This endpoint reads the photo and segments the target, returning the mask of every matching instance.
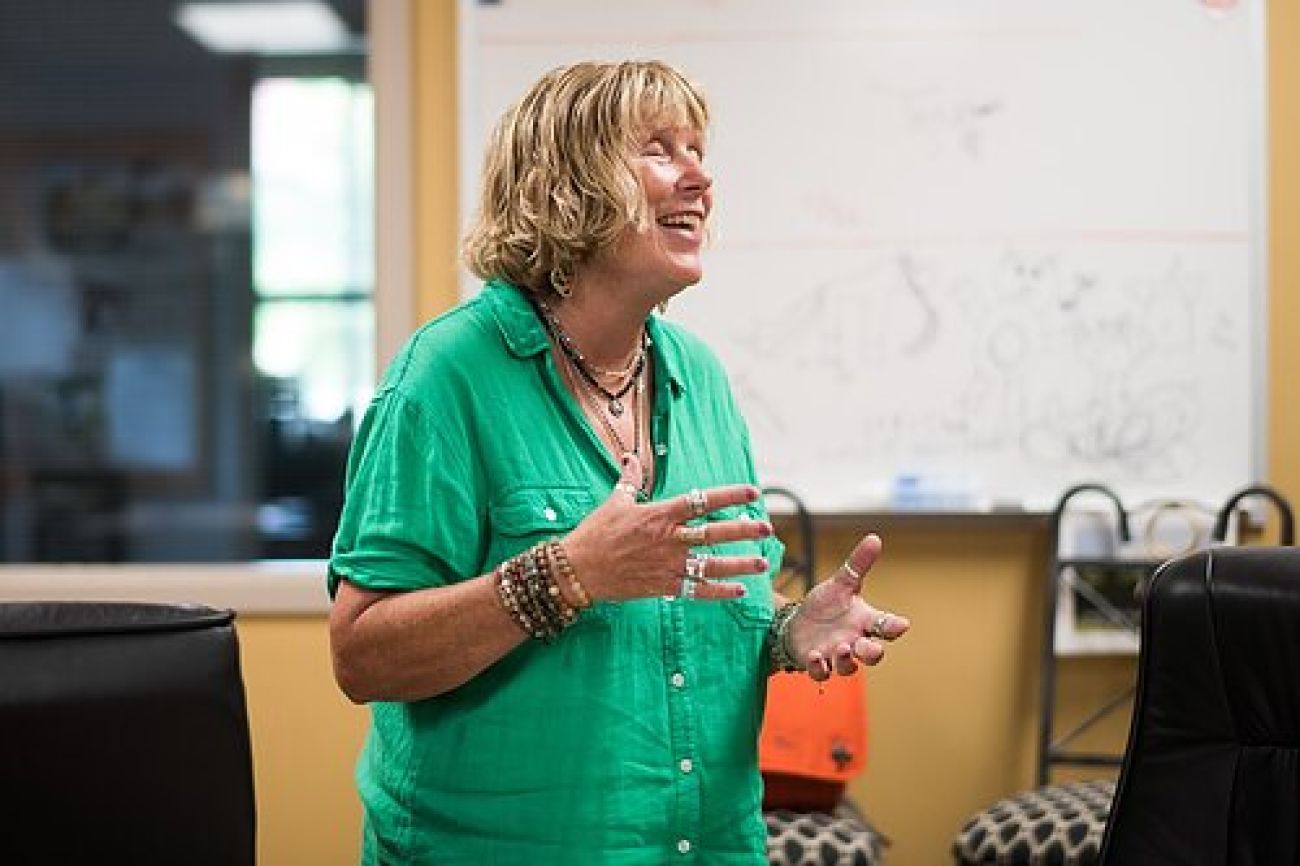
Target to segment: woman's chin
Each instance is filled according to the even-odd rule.
[[[703,270],[702,263],[696,261],[689,264],[679,267],[674,275],[677,283],[680,286],[679,291],[697,284],[703,279]]]

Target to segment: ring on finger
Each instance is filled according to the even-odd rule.
[[[639,492],[636,486],[628,482],[620,481],[615,485],[615,489],[626,494],[636,498]]]
[[[847,558],[842,564],[842,568],[847,572],[857,581],[861,582],[863,578],[862,573],[852,566]]]
[[[686,500],[692,517],[703,517],[707,512],[707,501],[705,493],[697,488],[691,488],[685,495]]]
[[[868,630],[868,636],[880,639],[886,639],[885,630],[891,619],[891,615],[887,613],[882,613],[874,620]]]
[[[704,525],[683,525],[676,530],[676,536],[678,540],[690,546],[700,546],[707,543],[707,527]]]
[[[681,580],[678,594],[679,598],[690,600],[695,598],[697,581],[689,576],[684,576]]]
[[[691,581],[701,582],[707,579],[705,574],[708,556],[704,554],[691,553],[686,556],[684,571],[685,569],[685,578]]]

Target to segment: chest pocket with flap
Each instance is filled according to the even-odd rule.
[[[494,536],[501,536],[507,539],[532,539],[501,558],[512,555],[535,541],[570,531],[598,505],[596,498],[588,489],[553,487],[528,487],[513,490],[488,507]]]

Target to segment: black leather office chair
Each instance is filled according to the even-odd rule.
[[[1173,561],[1161,568],[1148,586],[1144,604],[1136,708],[1102,852],[1102,866],[1277,866],[1300,863],[1300,662],[1300,550],[1293,548],[1217,548]]]
[[[1055,630],[1061,570],[1124,565],[1146,575],[1162,564],[1158,558],[1097,559],[1062,555],[1058,546],[1049,563],[1045,598],[1036,787],[999,800],[970,816],[952,842],[953,866],[1098,866],[1116,783],[1104,776],[1083,781],[1053,782],[1051,777],[1054,767],[1094,768],[1112,773],[1124,762],[1122,753],[1094,752],[1074,748],[1073,743],[1102,717],[1129,707],[1137,687],[1128,687],[1067,733],[1055,732],[1057,692]],[[1206,543],[1221,546],[1228,537],[1228,527],[1245,500],[1261,498],[1275,509],[1279,522],[1279,541],[1284,545],[1294,544],[1294,519],[1289,502],[1282,494],[1266,486],[1250,486],[1231,495],[1220,509]],[[1121,545],[1131,541],[1130,514],[1116,494],[1097,484],[1081,484],[1067,490],[1058,502],[1051,523],[1051,537],[1059,543],[1064,518],[1075,497],[1086,494],[1100,494],[1113,508],[1116,539]],[[1123,866],[1146,866],[1147,861],[1134,858]]]
[[[4,790],[0,864],[114,863],[167,866],[234,866],[254,863],[255,811],[248,722],[232,613],[203,607],[101,602],[0,603],[0,788]]]

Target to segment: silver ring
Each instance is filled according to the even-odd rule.
[[[620,481],[615,485],[615,489],[636,498],[640,492],[636,486],[628,482]]]
[[[683,576],[678,593],[679,598],[690,600],[695,598],[696,592],[696,580],[688,576]]]
[[[703,524],[691,526],[687,525],[679,527],[676,531],[676,537],[682,542],[690,546],[700,546],[706,544],[707,540],[707,526]]]
[[[876,618],[871,625],[868,631],[868,636],[883,640],[887,639],[885,633],[885,629],[892,617],[887,613],[883,613]]]
[[[847,559],[842,563],[842,568],[846,571],[857,581],[861,582],[863,578],[863,574],[853,567]]]
[[[687,555],[685,562],[685,579],[692,581],[703,581],[707,579],[705,573],[708,556],[704,554],[691,553]]]
[[[704,516],[707,512],[707,503],[706,496],[699,488],[692,488],[685,494],[687,503],[690,509],[691,516],[696,518]]]

